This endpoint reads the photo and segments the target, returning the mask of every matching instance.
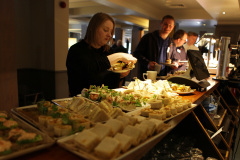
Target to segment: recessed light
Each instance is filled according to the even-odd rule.
[[[227,14],[224,12],[222,12],[222,14]]]

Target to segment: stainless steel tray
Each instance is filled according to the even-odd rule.
[[[0,156],[0,160],[3,160],[15,158],[32,152],[37,151],[42,149],[47,148],[51,146],[56,142],[46,134],[35,128],[21,119],[15,115],[14,114],[10,114],[10,117],[16,121],[18,122],[18,126],[23,129],[28,130],[28,131],[36,133],[42,136],[43,140],[43,141],[38,144],[39,145],[33,146],[30,145],[25,148],[18,148],[20,149],[9,154]]]
[[[53,134],[55,133],[51,131],[45,126],[41,125],[38,121],[38,116],[40,115],[38,110],[37,105],[32,105],[28,106],[25,106],[11,109],[11,112],[23,120],[30,124],[36,128],[37,128],[52,138],[56,140],[62,138],[62,136],[58,137],[57,137]],[[61,100],[65,101],[67,99],[60,99],[58,100],[53,100],[56,102],[60,102]],[[69,112],[70,114],[70,111]]]
[[[30,105],[28,106],[13,108],[12,107],[11,112],[24,120],[33,126],[39,129],[38,123],[37,120],[37,116],[35,117],[36,119],[33,119],[32,116],[24,114],[24,113],[20,111],[24,110],[35,111],[37,112],[38,111],[37,109],[37,105]]]

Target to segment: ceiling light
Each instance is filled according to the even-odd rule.
[[[205,22],[203,25],[204,26],[206,26]]]
[[[224,12],[222,12],[222,14],[227,14]]]
[[[198,24],[202,23],[198,21],[197,24]]]

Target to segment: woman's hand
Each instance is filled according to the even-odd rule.
[[[123,78],[127,76],[130,72],[130,70],[127,71],[123,73],[120,73],[120,78]]]
[[[122,61],[126,63],[130,63],[131,62],[136,63],[137,61],[137,59],[130,54],[124,53],[116,53],[112,54],[108,56],[107,56],[111,65],[111,66],[119,61]]]

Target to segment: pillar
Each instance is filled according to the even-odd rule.
[[[142,37],[144,32],[142,28],[135,26],[133,26],[132,33],[132,39],[131,46],[131,50],[132,54],[131,52],[132,55],[135,50],[139,42]],[[136,63],[135,68],[132,70],[127,78],[128,82],[129,81],[134,77],[137,77],[138,69],[138,63]]]
[[[82,24],[81,27],[81,38],[79,39],[84,39],[85,36],[87,31],[88,24]]]
[[[122,28],[115,28],[115,36],[116,44],[119,39],[122,40],[123,36],[123,32]]]

